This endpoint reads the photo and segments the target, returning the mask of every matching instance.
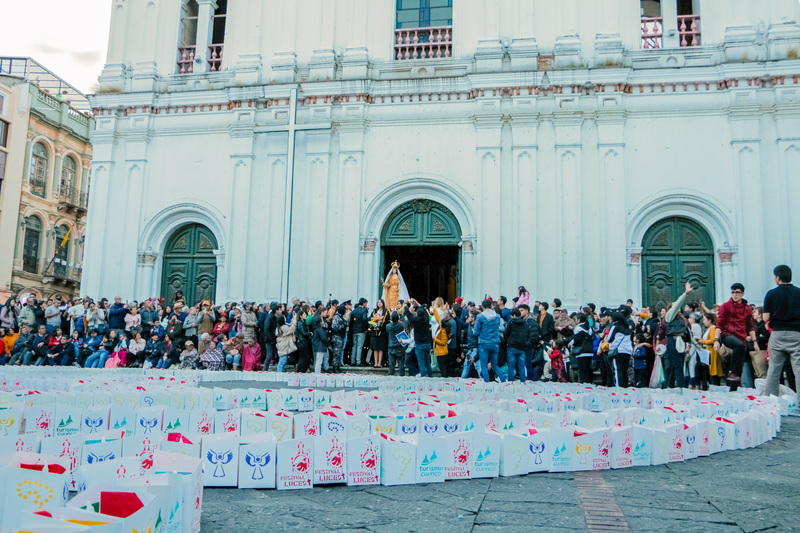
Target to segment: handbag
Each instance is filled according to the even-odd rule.
[[[649,387],[652,388],[657,389],[661,388],[664,382],[664,373],[660,355],[656,355],[654,362],[653,372],[652,372],[649,383]]]

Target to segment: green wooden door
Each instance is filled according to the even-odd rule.
[[[714,303],[715,286],[713,246],[710,236],[699,224],[684,218],[669,218],[659,222],[648,230],[643,240],[642,266],[644,305],[653,305],[660,309],[675,301],[684,290],[684,285],[688,280],[695,289],[688,297],[687,302],[705,301],[709,307]]]
[[[213,301],[216,293],[216,258],[213,251],[217,248],[217,242],[212,232],[202,225],[195,224],[181,227],[171,236],[167,243],[164,254],[162,276],[162,289],[161,293],[169,306],[173,303],[176,292],[182,291],[188,305],[194,305],[203,300]]]
[[[459,277],[461,230],[460,225],[451,211],[439,203],[424,199],[418,199],[399,206],[389,217],[383,228],[381,235],[381,277],[387,272],[392,261],[399,260],[401,265],[400,270],[413,297],[424,301],[430,297],[441,296],[452,302],[461,290]],[[379,284],[379,290],[382,295],[383,287]]]

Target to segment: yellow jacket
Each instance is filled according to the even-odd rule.
[[[704,337],[698,340],[710,353],[710,360],[709,371],[711,376],[723,376],[721,360],[714,347],[714,342],[716,335],[716,330],[715,326],[711,326]]]

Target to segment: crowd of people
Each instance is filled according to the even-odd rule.
[[[371,310],[366,299],[347,301],[274,303],[230,302],[218,307],[208,300],[189,305],[179,290],[166,306],[163,298],[129,302],[76,298],[70,302],[57,297],[42,301],[9,299],[0,311],[0,365],[70,365],[92,368],[130,367],[223,370],[267,370],[275,364],[279,373],[291,365],[296,372],[343,372],[343,365],[387,367],[390,375],[432,376],[435,370],[443,377],[476,377],[487,381],[534,380],[568,381],[626,387],[682,387],[707,389],[709,384],[752,387],[755,378],[767,378],[768,388],[783,383],[796,390],[795,375],[800,369],[800,290],[791,284],[791,269],[783,264],[774,270],[777,287],[768,293],[762,308],[746,302],[742,283],[733,284],[729,300],[710,309],[702,302],[689,297],[693,289],[688,282],[684,294],[664,309],[649,307],[635,309],[633,301],[607,308],[590,303],[570,313],[559,299],[535,302],[523,286],[510,303],[504,295],[477,303],[458,298],[451,304],[438,297],[429,306],[409,297],[388,308],[382,299]]]

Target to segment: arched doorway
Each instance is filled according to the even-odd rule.
[[[390,264],[396,260],[400,263],[403,276],[411,296],[422,302],[430,302],[439,295],[451,303],[460,292],[459,279],[461,228],[453,213],[441,204],[430,200],[413,200],[398,207],[389,217],[384,225],[381,235],[381,276],[385,275]]]
[[[179,227],[167,241],[163,257],[162,284],[161,293],[168,305],[172,305],[176,291],[182,291],[188,305],[194,305],[203,300],[214,300],[216,289],[216,281],[217,269],[214,251],[217,247],[217,241],[213,233],[205,226],[198,224],[192,224]]]
[[[687,218],[674,217],[662,220],[653,225],[645,234],[642,244],[642,268],[644,305],[653,305],[660,309],[675,301],[684,290],[685,281],[690,281],[695,289],[689,296],[687,302],[705,301],[709,307],[714,302],[715,282],[713,243],[707,231],[697,223]]]

